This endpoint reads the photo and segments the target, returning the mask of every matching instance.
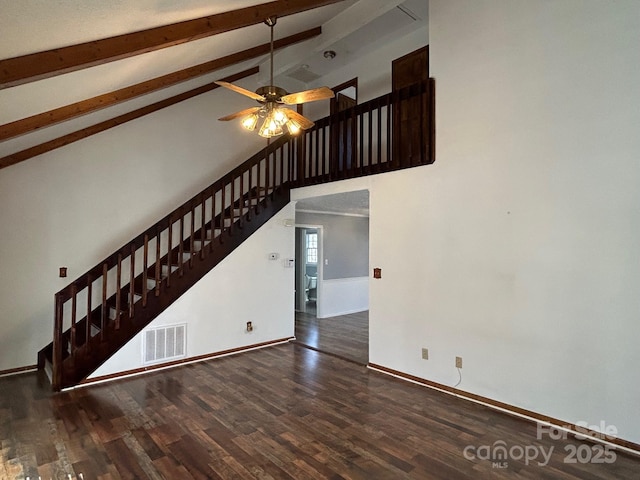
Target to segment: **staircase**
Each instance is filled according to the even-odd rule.
[[[192,198],[55,294],[54,341],[38,353],[38,367],[49,372],[54,391],[76,385],[86,378],[289,202],[291,188],[373,174],[432,163],[434,159],[434,82],[431,80],[391,93],[320,120],[300,137],[283,136]],[[405,110],[414,113],[419,109],[420,121],[399,131],[395,120],[405,116]]]

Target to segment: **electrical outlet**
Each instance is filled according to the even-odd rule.
[[[422,359],[427,360],[428,360],[429,356],[428,353],[428,349],[426,348],[422,348]]]
[[[247,322],[246,323],[246,332],[252,332],[254,328],[252,323],[253,322],[249,321]]]
[[[458,357],[458,355],[455,359],[455,364],[456,368],[462,368],[462,357]]]

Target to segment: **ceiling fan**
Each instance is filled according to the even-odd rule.
[[[285,105],[293,105],[333,98],[335,93],[327,87],[322,87],[290,94],[283,89],[274,85],[273,73],[274,53],[274,35],[273,30],[276,23],[277,17],[273,16],[266,19],[264,23],[270,27],[271,34],[270,51],[270,84],[257,89],[255,93],[231,83],[220,81],[214,83],[256,100],[261,105],[253,107],[222,117],[219,121],[229,121],[240,117],[244,117],[241,122],[244,128],[251,131],[255,130],[260,119],[264,119],[261,127],[258,132],[260,136],[267,138],[282,135],[285,127],[292,136],[315,125],[314,123],[296,111],[285,107]]]

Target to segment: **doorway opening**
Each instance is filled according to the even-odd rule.
[[[295,329],[296,343],[312,349],[364,365],[368,364],[369,344],[368,326],[369,290],[369,196],[368,189],[301,199],[296,204],[296,216]]]
[[[305,313],[316,318],[321,279],[322,263],[322,225],[296,225],[296,251],[295,255],[296,259],[295,282],[295,308],[296,312]]]

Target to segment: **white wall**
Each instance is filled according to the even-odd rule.
[[[634,372],[640,358],[637,342],[640,337],[640,259],[637,253],[640,242],[640,134],[640,56],[640,4],[635,1],[602,2],[596,1],[430,0],[430,71],[436,80],[437,118],[436,161],[434,165],[297,190],[293,199],[366,188],[370,191],[370,266],[382,268],[382,279],[370,281],[370,362],[452,386],[459,381],[454,356],[464,357],[463,380],[458,388],[570,422],[615,425],[621,438],[640,443],[640,387]],[[421,360],[421,347],[429,347],[430,360]]]
[[[426,256],[407,273],[406,281],[417,281],[423,273],[420,315],[408,314],[405,328],[422,334],[398,339],[397,348],[372,356],[372,360],[449,384],[458,378],[453,365],[455,354],[465,359],[463,389],[572,422],[615,424],[624,439],[640,442],[640,421],[632,406],[640,404],[640,384],[629,379],[630,370],[640,359],[635,339],[640,338],[638,290],[640,283],[640,262],[636,253],[640,238],[640,193],[636,185],[640,174],[640,55],[640,3],[633,1],[608,2],[567,0],[561,2],[434,0],[430,2],[430,66],[437,85],[437,159],[433,169],[425,169],[423,176],[391,177],[383,196],[394,195],[417,187],[427,194],[419,208],[424,219],[417,233]],[[379,247],[393,264],[398,242],[383,238]],[[435,347],[433,361],[419,361],[420,346]],[[371,342],[380,345],[382,328]],[[388,209],[389,222],[397,209]]]
[[[283,261],[287,258],[293,258],[295,253],[294,238],[294,228],[284,226],[284,219],[295,217],[294,203],[290,203],[248,239],[151,323],[148,328],[177,324],[187,324],[187,358],[294,336],[294,268],[285,268]],[[90,378],[135,369],[142,367],[142,346],[143,330],[96,371]],[[272,252],[279,253],[279,260],[269,260],[267,255]],[[254,329],[251,333],[246,332],[246,321],[251,321]]]
[[[216,122],[221,113],[243,109],[243,98],[220,89],[197,97],[0,171],[0,326],[0,370],[35,364],[37,352],[52,340],[54,293],[125,243],[265,145],[257,136],[247,136],[235,124]],[[58,279],[59,266],[68,266],[69,278]]]
[[[356,277],[322,280],[321,285],[321,292],[319,293],[317,313],[317,318],[325,318],[365,311],[369,309],[369,277]]]

